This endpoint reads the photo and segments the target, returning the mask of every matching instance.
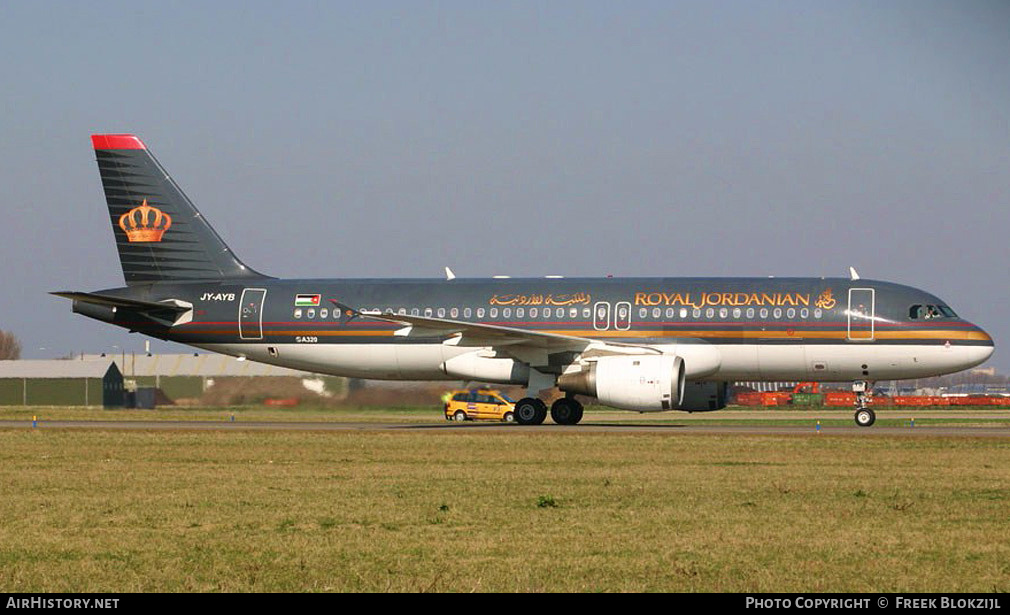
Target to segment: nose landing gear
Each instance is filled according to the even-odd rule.
[[[851,387],[856,396],[855,405],[856,409],[854,417],[856,424],[861,427],[868,427],[873,425],[875,421],[875,414],[873,410],[868,407],[871,401],[872,395],[872,386],[865,381],[855,381]]]

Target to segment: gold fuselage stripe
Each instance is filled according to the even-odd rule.
[[[827,331],[819,330],[659,330],[620,330],[530,329],[531,332],[585,338],[640,338],[644,339],[667,338],[694,338],[749,339],[757,340],[766,339],[870,339],[870,330],[853,330],[851,334],[844,330]],[[883,331],[879,329],[873,332],[872,340],[916,340],[991,341],[991,337],[980,330],[945,330],[923,329],[895,331]],[[338,330],[316,329],[286,330],[263,330],[263,336],[373,337],[393,336],[395,329],[386,328],[371,330]],[[237,335],[237,329],[201,330],[200,334]]]

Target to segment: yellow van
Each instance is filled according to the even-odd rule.
[[[514,410],[515,402],[499,391],[487,389],[476,389],[472,390],[456,390],[449,393],[450,397],[444,406],[445,416],[447,420],[461,421],[479,419],[499,420],[505,422],[514,422]]]

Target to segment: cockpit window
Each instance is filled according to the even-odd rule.
[[[913,320],[923,319],[948,318],[957,318],[956,314],[950,307],[943,305],[928,305],[916,304],[909,307],[909,318]]]

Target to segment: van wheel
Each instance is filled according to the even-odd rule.
[[[511,423],[515,422],[515,413],[510,411],[505,413],[502,418],[502,421],[507,423]]]
[[[453,419],[458,422],[464,422],[467,418],[466,413],[461,410],[457,410],[453,416]]]

